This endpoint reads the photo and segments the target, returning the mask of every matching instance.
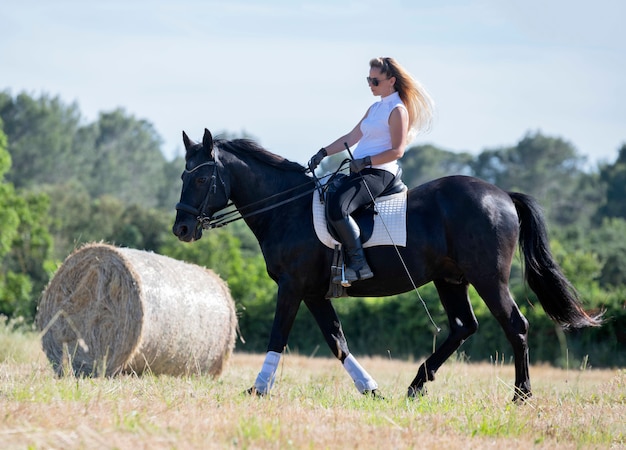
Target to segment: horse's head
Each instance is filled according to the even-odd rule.
[[[172,231],[182,241],[190,242],[201,238],[203,221],[210,219],[216,211],[223,209],[228,203],[230,193],[229,185],[222,175],[224,171],[219,159],[217,151],[214,145],[212,136],[208,129],[205,129],[202,143],[194,143],[183,131],[183,140],[186,150],[185,161],[186,159],[185,169],[181,177],[183,182],[180,200],[176,206],[177,212],[176,218]]]

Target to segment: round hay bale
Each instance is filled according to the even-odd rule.
[[[111,376],[121,373],[141,373],[148,371],[154,374],[185,375],[193,373],[219,376],[234,347],[237,325],[235,307],[226,284],[213,271],[150,252],[101,244],[87,244],[76,251],[65,260],[45,290],[38,308],[36,323],[42,335],[43,348],[58,375],[69,373],[90,376]]]

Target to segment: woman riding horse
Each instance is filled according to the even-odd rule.
[[[365,251],[375,276],[347,287],[347,295],[358,297],[388,296],[406,292],[433,281],[448,318],[448,335],[421,365],[407,392],[411,398],[424,392],[424,384],[434,379],[436,370],[479,328],[467,290],[471,284],[499,323],[512,347],[515,367],[515,401],[531,396],[528,344],[528,323],[512,297],[508,286],[511,264],[519,242],[525,265],[525,278],[549,317],[564,327],[600,326],[601,319],[584,311],[573,287],[563,274],[551,254],[544,220],[539,205],[527,195],[505,191],[473,177],[453,176],[435,180],[409,190],[406,209],[406,246],[369,246]],[[334,252],[320,241],[315,232],[311,208],[317,186],[304,167],[271,153],[249,140],[214,140],[206,129],[202,142],[196,144],[183,133],[186,152],[182,191],[172,232],[182,241],[189,242],[202,238],[202,229],[223,225],[230,211],[223,212],[231,202],[256,237],[265,260],[268,274],[278,285],[275,313],[265,359],[254,385],[253,392],[268,394],[274,382],[277,368],[300,306],[303,302],[314,317],[328,346],[351,377],[360,393],[376,393],[378,385],[351,353],[339,319],[331,301],[326,298]]]
[[[402,157],[413,130],[429,128],[433,112],[433,102],[421,84],[410,76],[407,71],[392,58],[382,57],[370,60],[370,72],[367,80],[373,95],[380,96],[381,100],[370,107],[364,116],[351,131],[320,150],[309,161],[309,168],[313,171],[327,155],[335,154],[358,143],[354,153],[354,158],[350,165],[350,176],[345,178],[328,199],[328,217],[330,224],[343,246],[346,267],[343,278],[339,274],[333,282],[348,287],[355,281],[368,279],[374,276],[365,258],[357,225],[350,215],[354,211],[370,202],[384,191],[400,174],[397,160]]]

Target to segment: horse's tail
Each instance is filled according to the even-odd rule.
[[[520,224],[519,244],[524,256],[525,268],[525,279],[529,286],[536,294],[547,315],[563,327],[579,328],[589,326],[598,326],[602,324],[601,314],[591,315],[584,311],[577,292],[573,286],[565,276],[551,254],[545,222],[540,206],[533,198],[525,194],[508,192],[518,213]]]

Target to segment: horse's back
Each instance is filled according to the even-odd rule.
[[[445,215],[456,214],[464,214],[471,211],[475,213],[480,211],[489,212],[500,211],[500,214],[517,216],[514,205],[508,193],[496,186],[478,178],[460,175],[455,175],[435,179],[409,190],[408,196],[409,204],[409,210],[421,209],[424,214],[424,208],[432,214],[440,213]]]

